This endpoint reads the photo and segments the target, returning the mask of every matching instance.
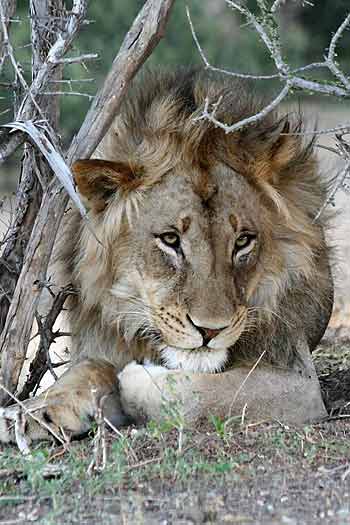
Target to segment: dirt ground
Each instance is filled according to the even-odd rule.
[[[25,460],[14,447],[0,447],[0,525],[24,524],[67,525],[147,524],[176,525],[214,523],[222,524],[311,525],[315,524],[350,525],[350,378],[350,302],[350,197],[339,192],[336,199],[336,210],[340,210],[328,239],[336,245],[335,260],[336,303],[332,320],[324,341],[314,356],[323,394],[330,416],[327,421],[301,428],[292,428],[277,422],[243,426],[236,422],[229,424],[209,417],[199,428],[182,432],[176,424],[151,425],[144,429],[128,428],[117,436],[111,432],[107,436],[107,458],[104,472],[87,471],[94,457],[94,436],[71,444],[67,451],[57,446],[43,444],[33,450],[33,459]],[[343,108],[330,108],[322,112],[318,106],[308,105],[307,112],[318,117],[320,126],[331,126],[345,121],[350,111]],[[334,172],[340,165],[320,149],[323,168]],[[329,145],[332,140],[325,136],[321,142]]]
[[[0,448],[0,525],[38,523],[48,525],[104,525],[111,524],[185,525],[210,523],[227,524],[345,525],[350,523],[350,415],[345,402],[336,406],[336,413],[325,422],[296,429],[277,422],[259,422],[254,425],[242,426],[234,422],[226,428],[209,417],[199,428],[182,432],[172,424],[160,426],[151,425],[142,429],[129,428],[117,436],[110,433],[107,437],[107,462],[103,472],[89,472],[89,466],[94,456],[94,443],[92,437],[73,443],[66,451],[56,446],[41,446],[33,451],[33,458],[25,461],[12,446]],[[318,351],[315,359],[326,400],[330,401],[336,383],[334,374],[350,366],[350,340],[323,345]]]

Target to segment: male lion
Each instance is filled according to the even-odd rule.
[[[206,100],[218,120],[230,125],[257,112],[260,106],[251,95],[249,86],[196,71],[181,71],[169,74],[149,74],[132,91],[92,159],[78,161],[73,166],[77,187],[89,210],[94,235],[74,209],[67,214],[60,255],[62,285],[71,282],[78,292],[71,302],[69,315],[72,334],[72,366],[41,398],[43,419],[57,431],[62,427],[67,434],[77,435],[89,430],[97,399],[102,399],[105,414],[116,426],[125,423],[125,416],[159,417],[162,401],[175,397],[183,402],[186,417],[192,421],[210,412],[222,415],[245,412],[245,418],[277,418],[299,423],[326,415],[310,355],[326,329],[332,306],[332,284],[323,230],[328,218],[316,215],[326,198],[326,185],[321,178],[311,143],[304,144],[301,120],[270,114],[240,131],[229,134],[200,117]],[[45,437],[45,430],[29,420],[28,434],[35,438]],[[3,428],[2,439],[9,440],[11,434]]]

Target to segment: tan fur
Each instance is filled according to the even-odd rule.
[[[227,135],[207,121],[198,119],[208,96],[211,103],[221,100],[215,116],[228,125],[254,113],[261,107],[249,93],[249,86],[194,72],[148,75],[141,84],[135,87],[96,152],[95,159],[78,161],[73,167],[77,186],[89,209],[94,236],[75,210],[68,212],[59,252],[61,284],[72,282],[78,291],[70,306],[73,366],[67,377],[74,377],[80,365],[100,358],[120,371],[130,361],[148,359],[171,368],[182,367],[190,372],[223,371],[236,367],[242,362],[249,366],[262,356],[261,364],[292,370],[299,358],[298,345],[301,339],[312,351],[325,330],[332,306],[332,286],[323,231],[327,217],[315,218],[327,194],[312,149],[298,133],[303,129],[300,118],[279,117],[274,113],[249,128]],[[247,253],[237,251],[236,242],[245,231],[254,236]],[[164,243],[162,235],[170,232],[179,236],[181,244],[178,252]]]

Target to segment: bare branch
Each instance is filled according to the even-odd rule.
[[[330,43],[328,56],[328,60],[333,61],[335,58],[336,51],[336,47],[340,38],[342,37],[344,32],[348,26],[350,22],[350,14],[349,14],[342,23],[337,30],[333,36]]]
[[[315,223],[324,212],[327,207],[332,203],[336,194],[341,187],[343,187],[345,181],[348,176],[349,178],[350,172],[350,160],[348,161],[347,161],[344,167],[341,171],[336,178],[336,182],[330,194],[321,208],[317,214],[314,219]]]
[[[186,6],[186,12],[193,39],[206,68],[211,70],[211,71],[220,73],[237,78],[257,80],[269,80],[281,78],[280,73],[265,75],[258,75],[236,72],[211,65],[201,46],[193,25],[188,6]],[[315,62],[295,69],[290,71],[290,75],[301,73],[316,69],[325,68],[329,68],[329,65],[325,62]],[[335,86],[330,87],[321,85],[320,89],[327,94],[334,94],[342,96],[346,95],[345,91]],[[315,84],[310,84],[308,80],[298,78],[296,87],[308,89],[315,89]],[[332,92],[336,90],[335,94]]]
[[[340,125],[332,128],[328,128],[317,130],[308,131],[296,132],[281,133],[281,135],[300,135],[304,136],[307,135],[311,135],[315,136],[327,134],[333,134],[342,131],[343,136],[344,135],[350,133],[350,123]],[[336,153],[339,154],[339,151]]]
[[[269,80],[279,78],[279,74],[267,75],[255,75],[249,74],[239,73],[224,69],[213,66],[210,64],[200,44],[199,40],[195,31],[188,6],[186,6],[186,13],[190,27],[193,39],[206,68],[214,72],[222,73],[227,75],[239,78],[251,79],[264,80]]]
[[[344,160],[344,165],[340,172],[335,179],[335,183],[328,197],[323,205],[315,217],[313,221],[317,221],[318,219],[329,205],[334,203],[334,198],[339,189],[343,189],[344,191],[349,192],[350,191],[350,187],[348,182],[350,178],[350,144],[343,139],[343,134],[336,134],[338,155]]]
[[[276,12],[281,6],[282,5],[288,1],[286,0],[275,0],[272,6],[271,7],[270,12],[271,14],[275,14]],[[315,5],[309,0],[301,0],[301,4],[303,5],[307,5],[312,7]]]
[[[2,29],[3,41],[3,45],[7,51],[7,55],[10,60],[17,77],[21,84],[23,89],[29,92],[29,88],[27,83],[23,75],[20,67],[19,67],[15,58],[14,51],[11,43],[9,39],[8,29],[7,24],[7,20],[5,14],[7,9],[4,7],[3,0],[0,0],[0,14]],[[40,110],[36,103],[34,99],[32,99],[33,104],[35,104],[36,108]]]
[[[32,118],[32,103],[38,109],[40,115],[40,107],[36,100],[44,90],[50,79],[51,79],[55,69],[60,65],[59,60],[63,58],[65,54],[69,49],[75,37],[78,32],[85,17],[87,8],[87,0],[74,0],[71,12],[66,21],[64,30],[58,33],[56,40],[48,52],[46,59],[29,88],[24,79],[21,81],[25,90],[25,96],[15,120],[27,120]],[[13,67],[18,69],[12,50],[12,59]],[[0,0],[0,7],[2,1]]]
[[[0,14],[1,18],[0,39],[0,74],[8,55],[8,26],[14,21],[13,17],[15,13],[16,9],[16,0],[7,0],[4,6],[1,6]]]
[[[51,60],[53,64],[70,64],[79,63],[90,60],[98,59],[99,55],[95,53],[91,53],[89,54],[81,55],[76,57],[58,58],[53,57]]]
[[[239,73],[216,67],[211,65],[202,48],[193,26],[188,7],[185,8],[191,32],[196,46],[206,68],[233,77],[258,80],[266,80],[278,78],[284,83],[284,87],[271,103],[257,114],[229,126],[215,118],[213,111],[208,111],[209,101],[206,102],[203,112],[197,119],[208,119],[227,133],[232,132],[262,119],[271,111],[277,107],[281,101],[285,99],[293,88],[326,94],[341,97],[350,97],[350,81],[341,71],[335,61],[335,51],[337,43],[350,22],[350,15],[348,15],[331,40],[328,55],[324,62],[316,62],[291,70],[282,56],[280,46],[278,31],[271,27],[271,19],[267,20],[265,12],[259,20],[247,7],[233,0],[226,0],[227,5],[245,17],[250,25],[254,28],[268,50],[277,70],[277,74],[267,75],[256,75]],[[345,87],[341,87],[334,82],[322,83],[301,77],[299,73],[304,73],[312,70],[328,68]],[[275,0],[269,12],[271,18],[283,2],[282,0]]]
[[[266,28],[263,24],[259,22],[257,18],[246,8],[236,2],[232,0],[225,0],[228,5],[233,9],[244,15],[249,23],[251,23],[269,51],[275,63],[276,67],[278,71],[283,77],[288,76],[289,72],[289,67],[284,61],[281,54],[279,44],[276,39],[277,35],[274,40],[270,37]]]
[[[49,92],[44,92],[41,94],[48,96],[76,96],[85,97],[89,99],[91,102],[94,98],[94,95],[93,95],[86,93],[77,92],[71,91],[53,91]]]
[[[286,0],[275,0],[272,6],[271,7],[270,12],[274,14],[279,8],[281,5],[281,4],[285,3]]]
[[[71,79],[52,80],[49,81],[49,83],[54,82],[52,83],[59,84],[66,84],[70,85],[76,83],[90,83],[95,81],[95,79],[93,78],[83,78],[77,79],[69,78]]]
[[[31,393],[37,389],[42,378],[49,369],[54,376],[53,368],[56,366],[52,365],[49,353],[50,345],[58,336],[63,335],[61,332],[54,332],[53,329],[56,321],[63,308],[66,301],[69,296],[75,293],[70,285],[58,291],[58,292],[55,296],[49,312],[42,322],[37,315],[38,329],[40,336],[40,343],[35,357],[30,366],[27,379],[22,391],[18,397],[21,400],[28,398]],[[56,364],[61,367],[61,362]]]
[[[215,112],[218,106],[218,103],[214,105],[215,107],[213,111],[209,112],[209,101],[207,98],[202,114],[193,120],[199,120],[206,119],[212,122],[215,126],[219,127],[225,131],[225,133],[230,133],[240,129],[243,127],[256,122],[260,120],[276,108],[287,95],[288,95],[290,86],[288,81],[281,91],[273,101],[262,109],[259,113],[246,118],[232,125],[228,125],[215,118]]]
[[[339,97],[350,97],[350,92],[334,84],[324,84],[309,80],[301,78],[296,77],[292,77],[290,81],[290,87],[296,87],[303,90],[310,91],[316,93],[316,92],[320,93],[334,96]]]
[[[332,38],[330,43],[328,55],[326,59],[326,62],[330,70],[342,83],[347,90],[350,91],[350,82],[348,77],[346,77],[339,67],[336,62],[336,47],[339,40],[350,23],[350,13],[342,23]]]
[[[69,163],[74,158],[89,157],[93,152],[111,124],[118,110],[131,79],[154,49],[164,34],[165,28],[174,0],[147,0],[134,22],[123,43],[102,88],[96,97],[77,136],[73,142],[69,151],[68,157]],[[93,126],[94,133],[90,133]]]
[[[87,0],[74,0],[72,10],[66,21],[64,30],[61,32],[55,32],[55,41],[48,53],[46,59],[36,73],[30,87],[29,87],[15,58],[14,50],[9,40],[5,15],[5,9],[3,5],[4,0],[0,0],[0,14],[2,26],[4,43],[6,43],[7,53],[25,94],[16,115],[16,120],[29,120],[33,118],[36,112],[44,119],[46,118],[42,111],[41,99],[44,95],[45,88],[55,76],[55,71],[59,68],[61,68],[60,61],[69,49],[85,17],[87,6]],[[12,149],[7,150],[3,150],[1,159],[6,160],[5,153],[12,154]],[[31,9],[36,10],[34,3]],[[31,19],[35,20],[34,15]]]
[[[267,48],[279,74],[280,80],[288,80],[289,84],[289,90],[295,88],[337,96],[341,97],[350,96],[350,93],[348,88],[344,89],[332,83],[325,84],[302,78],[295,76],[295,73],[309,69],[314,68],[316,64],[305,66],[299,70],[291,71],[289,67],[282,57],[280,50],[280,46],[278,38],[278,34],[274,35],[274,40],[269,36],[269,32],[266,25],[258,20],[248,9],[231,0],[225,0],[229,6],[245,16],[255,29]],[[336,43],[349,23],[347,18],[336,33],[336,38],[333,37],[331,45],[332,52],[323,65],[318,64],[319,67],[338,68],[333,60],[335,47]]]

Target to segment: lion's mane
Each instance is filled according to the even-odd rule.
[[[228,133],[202,116],[203,108],[214,111],[216,119],[228,126],[254,114],[262,108],[263,103],[254,97],[251,85],[197,71],[182,70],[174,73],[148,73],[133,88],[109,131],[95,152],[96,170],[92,169],[94,161],[77,163],[74,170],[79,191],[88,204],[95,236],[75,211],[68,212],[60,250],[61,282],[72,281],[78,292],[71,302],[70,313],[75,355],[102,356],[121,366],[130,359],[153,354],[142,325],[131,316],[120,331],[121,325],[111,313],[114,307],[109,294],[122,272],[130,271],[123,261],[136,247],[128,243],[128,231],[136,227],[138,214],[149,188],[155,187],[183,158],[202,175],[196,180],[198,194],[205,196],[210,189],[210,170],[218,162],[242,176],[259,197],[266,212],[268,228],[264,241],[272,246],[271,257],[266,261],[259,284],[250,300],[251,318],[248,327],[233,348],[228,366],[238,360],[255,361],[262,353],[266,361],[284,366],[295,358],[294,333],[304,332],[311,349],[317,344],[328,322],[332,301],[332,289],[328,263],[328,252],[323,233],[328,223],[328,214],[317,215],[327,196],[327,184],[320,174],[313,148],[313,141],[306,141],[302,135],[303,123],[300,115],[279,116],[274,112],[234,133]],[[118,163],[118,181],[113,171],[109,163]],[[101,160],[105,161],[103,173],[96,167]],[[132,292],[126,288],[125,296]],[[118,253],[117,261],[112,255]]]

